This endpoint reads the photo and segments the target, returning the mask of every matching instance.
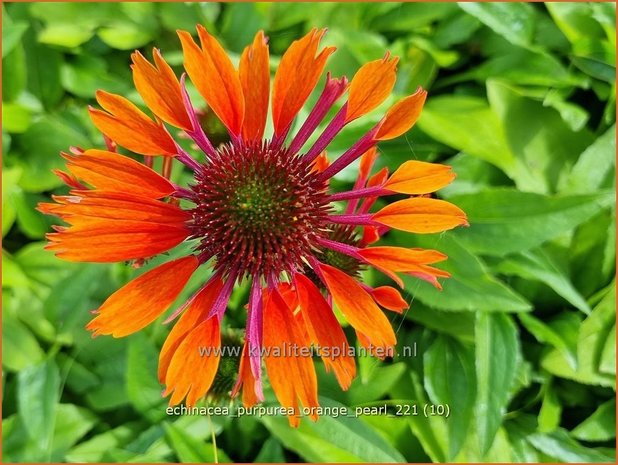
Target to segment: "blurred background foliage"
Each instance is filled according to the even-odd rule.
[[[615,5],[610,3],[356,3],[28,3],[3,5],[2,89],[3,149],[2,195],[3,273],[3,461],[138,462],[208,462],[215,459],[211,433],[215,435],[220,461],[393,461],[501,461],[614,462],[615,451]],[[200,22],[219,38],[235,60],[259,28],[268,32],[274,64],[290,42],[314,26],[330,28],[324,42],[339,47],[327,66],[333,74],[351,77],[361,64],[381,57],[387,49],[400,58],[395,96],[382,108],[349,128],[329,146],[329,155],[335,157],[381,117],[384,107],[421,85],[430,91],[420,123],[407,135],[382,145],[380,163],[393,169],[408,158],[452,164],[459,177],[439,194],[467,211],[472,227],[443,234],[418,237],[389,232],[385,243],[439,248],[450,256],[443,267],[453,274],[440,292],[413,278],[405,280],[412,309],[391,319],[401,344],[417,344],[418,356],[384,361],[360,359],[358,380],[344,393],[318,363],[322,405],[449,404],[451,416],[370,416],[357,419],[322,417],[316,424],[305,420],[297,431],[288,427],[286,418],[167,416],[156,374],[158,351],[169,329],[157,323],[128,339],[92,338],[83,326],[103,299],[137,273],[131,267],[64,263],[41,249],[51,221],[34,210],[36,203],[66,190],[50,170],[63,166],[59,153],[71,146],[102,147],[104,143],[89,121],[86,110],[97,88],[120,93],[140,103],[132,84],[128,54],[138,47],[149,55],[155,43],[178,72],[182,57],[175,29],[194,30]],[[245,289],[237,290],[229,307],[230,321],[241,328]],[[350,186],[355,166],[339,175],[336,188]],[[189,178],[177,165],[173,176],[183,182]],[[217,138],[216,123],[207,128]],[[383,277],[367,275],[377,285]]]

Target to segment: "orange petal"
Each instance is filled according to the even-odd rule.
[[[166,376],[170,362],[182,342],[187,336],[198,324],[206,319],[223,285],[223,281],[219,278],[212,278],[186,305],[186,309],[167,337],[160,352],[159,359],[158,376],[160,383],[165,383]]]
[[[389,140],[399,136],[411,129],[418,119],[421,113],[427,94],[427,92],[420,87],[415,93],[402,99],[390,108],[386,114],[380,127],[374,139],[377,140]]]
[[[382,169],[372,176],[371,176],[367,182],[367,187],[373,187],[381,185],[385,183],[388,177],[388,169],[389,168],[386,167],[382,168]]]
[[[390,94],[394,86],[396,79],[396,67],[399,57],[390,58],[390,54],[388,52],[383,59],[369,62],[362,66],[357,72],[353,78],[350,85],[347,111],[346,112],[346,123],[351,121],[371,111],[379,106]]]
[[[91,149],[78,156],[65,155],[67,166],[71,173],[96,188],[107,191],[130,192],[155,199],[166,197],[175,191],[173,185],[166,179],[148,167],[128,157],[112,152]]]
[[[241,387],[242,387],[242,401],[245,408],[249,408],[258,403],[258,398],[255,392],[255,379],[251,369],[250,358],[248,354],[248,343],[245,342],[241,356],[238,380],[231,393],[232,398],[236,397]]]
[[[392,357],[394,356],[394,351],[392,347],[377,347],[371,343],[370,339],[366,335],[356,329],[355,331],[359,345],[365,349],[369,355],[384,360],[387,356]]]
[[[358,253],[364,258],[372,264],[376,264],[382,267],[388,268],[394,271],[409,271],[410,267],[414,267],[423,264],[430,264],[446,260],[447,256],[438,251],[429,249],[415,249],[387,246],[378,246],[359,250]]]
[[[373,289],[372,295],[378,304],[387,309],[400,313],[405,309],[409,308],[409,305],[401,295],[395,288],[388,286],[382,286]]]
[[[455,175],[450,166],[446,165],[416,161],[407,161],[398,168],[388,180],[384,186],[385,188],[398,193],[407,194],[425,194],[434,192],[443,187],[451,183],[455,177]]]
[[[151,323],[163,313],[178,296],[199,264],[197,258],[193,256],[187,256],[161,265],[141,275],[111,295],[96,312],[97,316],[86,326],[88,330],[93,331],[93,335],[111,335],[115,337],[121,337],[134,333]]]
[[[50,242],[45,248],[54,251],[58,257],[71,261],[114,262],[149,257],[166,251],[177,245],[190,235],[186,223],[190,218],[190,214],[173,205],[146,197],[117,192],[85,191],[73,191],[74,195],[54,197],[58,204],[39,204],[38,209],[44,213],[56,215],[72,226],[68,228],[64,227],[46,236]]]
[[[75,227],[71,230],[81,230],[82,226],[92,227],[96,225],[107,229],[111,232],[123,231],[123,221],[151,223],[183,227],[191,218],[191,214],[172,204],[147,197],[123,192],[103,191],[73,191],[74,195],[53,197],[59,205],[53,209],[52,213]]]
[[[395,346],[396,341],[395,334],[387,318],[375,303],[372,297],[359,285],[355,279],[336,268],[322,264],[320,268],[333,299],[349,323],[357,330],[365,334],[374,346],[387,347]]]
[[[283,133],[291,123],[315,87],[321,75],[328,57],[335,51],[335,47],[328,47],[324,49],[316,56],[317,49],[320,41],[326,31],[314,28],[302,38],[293,42],[282,57],[274,78],[272,102],[272,116],[274,125],[275,135]]]
[[[318,156],[313,163],[313,165],[311,171],[316,173],[320,173],[324,171],[330,164],[326,151],[322,151]]]
[[[105,111],[89,108],[90,116],[97,129],[117,143],[131,151],[145,155],[176,155],[177,150],[174,142],[161,123],[156,123],[126,98],[102,91],[97,91],[96,96],[98,102]]]
[[[374,215],[373,219],[378,222],[392,228],[414,233],[433,233],[448,230],[460,225],[468,225],[467,219],[465,213],[460,209],[454,205],[448,202],[440,200],[428,198],[411,198],[392,203],[388,205]]]
[[[194,41],[189,33],[185,31],[178,31],[184,54],[184,66],[192,81],[210,107],[232,134],[240,135],[244,117],[245,105],[241,83],[237,71],[223,48],[217,40],[205,30],[204,26],[198,25],[197,28],[202,48],[200,49]]]
[[[171,392],[170,405],[178,404],[186,397],[186,405],[192,408],[198,400],[206,395],[216,375],[220,358],[221,342],[219,321],[217,315],[213,316],[192,329],[176,350],[170,363],[165,379],[166,389],[163,395],[167,397]],[[209,350],[208,354],[201,352],[205,349]]]
[[[376,242],[381,238],[376,227],[370,226],[365,226],[363,229],[363,234],[361,242],[361,247],[367,246]]]
[[[155,67],[138,51],[134,52],[131,56],[133,63],[132,67],[135,86],[144,101],[153,113],[166,122],[176,127],[190,131],[193,127],[189,116],[185,108],[180,85],[178,80],[172,69],[163,58],[159,50],[155,48],[153,52]]]
[[[245,111],[243,129],[243,139],[248,140],[261,139],[264,132],[268,110],[270,78],[269,61],[269,49],[263,31],[259,31],[255,36],[253,44],[245,48],[242,54],[239,65],[239,76],[245,100]]]
[[[309,349],[310,343],[306,336],[298,318],[295,317],[277,290],[269,292],[265,297],[264,308],[264,317],[263,340],[265,351],[264,361],[269,379],[276,396],[282,406],[293,409],[300,414],[298,401],[306,408],[318,407],[317,388],[317,378],[311,357],[299,356],[289,353],[291,347],[296,347],[300,350]],[[290,426],[298,426],[300,419],[296,416],[289,416]],[[316,420],[318,415],[311,415],[312,419]]]
[[[167,251],[184,241],[188,237],[187,229],[168,225],[138,223],[132,222],[123,225],[124,230],[120,232],[96,229],[91,230],[85,229],[78,232],[63,231],[58,233],[50,233],[45,236],[50,242],[44,249],[54,252],[56,256],[68,261],[110,263],[150,257]]]
[[[301,307],[301,314],[313,343],[323,351],[330,351],[321,355],[326,369],[332,368],[342,389],[347,390],[356,374],[355,359],[349,355],[349,348],[346,337],[330,306],[326,301],[316,286],[306,276],[298,274],[295,279]]]
[[[368,178],[372,168],[378,156],[377,146],[373,146],[362,155],[360,163],[359,174],[359,178],[364,180]]]

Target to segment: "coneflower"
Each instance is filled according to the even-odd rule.
[[[402,285],[398,272],[416,276],[439,287],[438,278],[449,274],[432,266],[447,257],[437,251],[372,245],[390,228],[416,233],[435,233],[466,224],[466,215],[454,205],[427,195],[452,182],[454,175],[448,166],[408,160],[391,175],[384,169],[371,176],[378,142],[398,137],[410,129],[419,117],[427,93],[421,89],[394,104],[379,122],[331,164],[324,150],[345,125],[378,107],[392,93],[398,60],[388,54],[361,67],[352,79],[327,77],[324,88],[299,130],[291,134],[292,123],[314,89],[334,48],[317,49],[325,31],[313,30],[290,46],[281,59],[270,90],[268,43],[261,31],[243,52],[237,71],[218,41],[199,25],[199,47],[188,32],[180,31],[185,70],[204,99],[229,132],[230,140],[215,147],[206,135],[185,88],[185,74],[179,79],[155,48],[153,65],[135,51],[132,68],[135,85],[154,119],[121,96],[99,91],[96,98],[103,110],[90,108],[91,119],[108,141],[108,150],[78,150],[66,155],[68,172],[57,173],[72,188],[70,193],[38,207],[42,212],[55,215],[67,223],[48,235],[48,249],[69,261],[96,262],[144,261],[190,239],[195,245],[192,254],[163,264],[143,274],[112,294],[96,311],[96,316],[86,327],[96,335],[126,336],[143,328],[164,314],[199,267],[213,267],[212,277],[172,316],[181,315],[161,348],[158,376],[172,405],[184,401],[191,406],[211,391],[221,357],[215,349],[205,357],[200,347],[221,348],[221,322],[235,284],[250,280],[245,338],[234,395],[242,389],[242,399],[247,408],[262,399],[262,361],[279,402],[298,413],[289,417],[291,425],[298,425],[300,408],[318,407],[317,382],[312,358],[275,356],[274,347],[348,347],[346,337],[333,312],[334,303],[357,333],[361,345],[391,351],[396,343],[395,333],[380,306],[399,313],[408,305],[396,289],[387,285],[373,289],[360,281],[360,270],[372,266]],[[333,371],[341,387],[347,390],[355,375],[355,360],[347,350],[334,357],[323,357],[326,368]],[[361,157],[357,181],[349,192],[332,192],[328,180]],[[192,170],[195,181],[183,188],[168,180],[173,158]],[[202,152],[196,160],[173,139],[164,122],[183,131]],[[347,100],[311,145],[307,143],[334,105],[347,91]],[[406,193],[408,197],[371,212],[377,197]],[[113,150],[116,144],[146,157],[144,165]],[[164,156],[162,176],[152,169],[152,156]],[[264,135],[270,101],[274,133],[269,138]],[[334,202],[345,204],[345,210],[336,212]]]

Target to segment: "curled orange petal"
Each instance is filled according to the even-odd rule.
[[[194,406],[196,402],[207,394],[216,375],[221,353],[220,323],[217,316],[215,315],[201,323],[189,332],[176,350],[169,365],[165,379],[166,389],[163,395],[167,396],[171,394],[170,405],[175,405],[179,403],[186,397],[185,404],[190,407]]]
[[[391,58],[388,52],[383,59],[372,61],[362,66],[357,72],[353,78],[350,85],[347,111],[345,119],[346,123],[358,118],[378,107],[390,94],[394,86],[396,79],[396,68],[399,58],[395,57]]]
[[[313,282],[303,275],[298,274],[296,278],[297,291],[301,308],[301,315],[306,325],[311,340],[322,351],[321,356],[327,370],[332,368],[342,389],[347,391],[356,373],[356,368],[354,358],[350,356],[348,343],[345,335],[331,308]]]
[[[411,160],[404,163],[397,169],[384,185],[385,188],[397,193],[408,194],[425,194],[434,192],[451,183],[455,177],[455,175],[450,166]]]
[[[465,214],[461,209],[450,203],[442,200],[418,197],[398,201],[388,205],[378,212],[373,215],[373,220],[395,229],[415,233],[432,233],[446,231],[461,225],[468,225],[467,219]]]
[[[96,96],[97,101],[105,111],[89,108],[90,116],[95,126],[105,135],[120,145],[134,152],[144,155],[165,155],[172,156],[176,155],[177,151],[174,141],[161,123],[154,122],[136,106],[127,99],[123,97],[102,91],[97,91]]]
[[[355,279],[338,269],[322,263],[320,268],[333,299],[347,320],[354,328],[367,336],[373,345],[386,348],[395,345],[396,340],[395,334],[388,320],[369,294],[359,285]]]
[[[111,335],[115,337],[122,337],[134,333],[151,323],[163,313],[172,303],[176,299],[199,264],[197,258],[193,256],[188,256],[165,263],[143,274],[112,294],[101,306],[96,312],[97,316],[87,324],[86,329],[93,331],[93,335]]]
[[[219,278],[214,278],[189,301],[185,304],[186,308],[181,317],[170,332],[164,343],[159,355],[158,378],[161,383],[165,383],[166,376],[169,365],[176,351],[182,342],[187,336],[198,324],[206,319],[223,285],[223,281]]]
[[[72,174],[98,189],[109,191],[130,192],[155,199],[166,197],[175,191],[174,186],[166,179],[145,165],[125,156],[112,152],[91,149],[77,156],[63,154],[67,160],[67,167]]]
[[[269,51],[266,39],[263,32],[259,31],[256,35],[252,44],[244,49],[239,64],[239,76],[245,101],[245,112],[242,133],[245,140],[261,139],[263,135],[268,112],[270,78],[269,61]]]
[[[298,401],[306,408],[313,409],[319,406],[317,395],[317,378],[311,357],[290,353],[290,348],[296,347],[300,350],[309,350],[310,343],[299,321],[285,303],[279,292],[275,289],[268,292],[264,299],[264,321],[269,321],[263,327],[263,342],[265,350],[264,361],[269,379],[276,396],[282,406],[293,409],[297,414],[288,418],[290,425],[296,427],[301,420],[297,417],[300,413]],[[311,418],[317,421],[317,415],[312,413]]]
[[[325,66],[327,58],[335,51],[335,47],[326,47],[316,56],[319,43],[326,30],[319,31],[314,27],[309,33],[302,38],[293,42],[281,58],[273,83],[272,108],[272,117],[276,136],[283,133],[289,126],[315,87]]]
[[[408,131],[416,122],[420,116],[427,94],[427,92],[420,87],[415,93],[400,100],[388,110],[374,138],[376,140],[389,140],[397,137]]]
[[[401,314],[403,310],[409,308],[409,305],[401,295],[395,288],[388,286],[380,286],[372,290],[371,293],[376,302],[383,307],[387,309]]]
[[[245,105],[241,83],[237,72],[222,46],[213,36],[209,34],[203,26],[198,24],[197,28],[201,44],[201,49],[197,45],[189,33],[185,31],[178,31],[184,54],[184,66],[192,81],[200,93],[214,112],[233,135],[240,135],[243,123]]]
[[[154,61],[156,66],[152,65],[138,50],[131,55],[132,61],[133,77],[136,88],[144,101],[153,113],[166,122],[176,127],[192,131],[192,124],[189,116],[186,111],[179,82],[171,67],[163,58],[159,50],[155,48],[153,52]]]

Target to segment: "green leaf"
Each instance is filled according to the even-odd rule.
[[[181,463],[211,463],[215,462],[215,457],[212,444],[205,443],[192,437],[182,430],[170,423],[164,423],[167,438],[171,446],[179,459]]]
[[[451,15],[456,9],[456,5],[445,3],[400,3],[384,14],[373,19],[368,26],[369,29],[381,32],[392,31],[402,31],[406,32],[424,27],[437,20],[445,18]]]
[[[550,432],[556,429],[560,424],[562,409],[558,396],[551,383],[547,383],[544,387],[544,392],[542,404],[538,418],[539,427],[538,428],[539,432]]]
[[[93,29],[80,23],[72,22],[74,23],[56,23],[48,24],[41,32],[38,36],[39,42],[46,44],[69,48],[75,48],[91,39],[94,34]]]
[[[61,54],[57,51],[49,47],[37,43],[34,38],[26,36],[24,43],[26,57],[28,89],[41,101],[46,109],[51,109],[61,100],[63,91],[60,82],[60,74]]]
[[[21,194],[21,189],[17,186],[22,174],[22,169],[18,167],[4,168],[3,166],[2,173],[2,238],[6,235],[12,226],[16,218],[16,211],[14,199]]]
[[[488,189],[482,192],[452,197],[448,200],[467,213],[470,227],[457,230],[455,234],[462,245],[475,252],[499,256],[531,249],[551,239],[571,230],[611,204],[614,196],[612,192],[604,192],[584,195],[560,196],[548,196],[518,191],[514,189]]]
[[[151,33],[143,30],[139,25],[129,22],[118,22],[118,23],[99,29],[96,33],[103,42],[113,48],[120,50],[130,50],[144,46],[153,39]]]
[[[413,246],[439,250],[449,257],[447,261],[440,263],[438,267],[451,273],[451,278],[442,280],[443,290],[435,289],[431,284],[409,276],[402,276],[408,291],[429,307],[445,310],[454,311],[520,312],[531,310],[531,305],[526,300],[500,281],[490,273],[484,263],[461,243],[454,234],[448,233],[441,235],[431,235],[418,236],[413,239],[406,235],[394,231],[391,235],[397,245],[408,247]]]
[[[597,305],[589,316],[584,321],[581,326],[578,342],[578,367],[580,371],[594,373],[598,372],[602,354],[605,345],[610,336],[612,329],[616,322],[616,310],[615,306],[616,298],[615,281],[601,302]]]
[[[51,461],[64,461],[65,453],[89,431],[90,431],[97,421],[96,417],[88,410],[72,404],[58,404],[53,439],[53,448],[51,456]]]
[[[567,38],[573,43],[589,37],[603,37],[604,33],[598,22],[593,17],[593,12],[592,5],[588,3],[582,3],[548,2],[547,8],[556,24],[562,31]]]
[[[592,143],[579,157],[568,176],[561,180],[560,191],[567,193],[588,193],[601,187],[606,187],[603,180],[614,179],[615,175],[616,128],[615,124]]]
[[[460,312],[456,313],[434,309],[431,309],[419,302],[414,302],[410,311],[404,313],[405,318],[421,324],[425,327],[441,333],[456,337],[463,342],[474,342],[474,323],[475,317],[472,312]]]
[[[18,98],[26,87],[27,79],[27,69],[24,48],[20,42],[9,54],[8,52],[2,60],[2,97],[3,105],[7,102],[13,102]]]
[[[375,366],[375,361],[371,359],[369,371],[363,370],[364,366],[359,359],[359,373],[346,394],[346,404],[351,405],[356,405],[382,398],[398,381],[405,372],[407,367],[402,363],[395,363],[390,365],[380,366]]]
[[[433,462],[446,462],[448,432],[445,418],[438,416],[430,416],[427,418],[420,414],[407,416],[410,426],[412,432],[421,444],[425,453],[430,457]],[[430,402],[429,401],[416,371],[410,369],[409,376],[404,376],[399,384],[392,389],[391,397],[398,399],[408,400],[411,405],[422,406]]]
[[[560,429],[552,433],[545,434],[537,433],[530,436],[528,440],[535,448],[552,458],[562,462],[607,462],[614,463],[613,459],[605,454],[594,449],[584,447],[571,438],[565,430]]]
[[[69,63],[64,63],[61,69],[61,79],[63,87],[68,91],[82,98],[94,98],[96,90],[104,89],[108,92],[123,94],[127,92],[129,88],[127,84],[115,77],[110,76],[106,68],[106,64],[104,60],[99,58],[85,55],[80,55],[73,61]]]
[[[390,445],[370,427],[358,418],[343,416],[335,418],[324,414],[316,424],[305,418],[297,429],[290,429],[287,418],[279,416],[265,416],[260,419],[268,429],[285,447],[294,451],[307,461],[320,462],[346,461],[386,462],[406,462],[402,455]],[[320,406],[325,407],[343,407],[343,405],[325,397],[320,397]],[[332,438],[339,438],[335,443]]]
[[[31,239],[42,239],[49,230],[52,224],[51,217],[42,214],[35,209],[39,202],[46,202],[48,198],[35,194],[23,193],[14,199],[17,217],[17,222],[22,232]]]
[[[17,320],[5,313],[3,318],[2,329],[2,364],[3,368],[9,371],[21,371],[42,361],[44,354],[38,342],[29,329]],[[5,273],[9,270],[3,266]]]
[[[79,264],[74,268],[70,275],[56,282],[43,306],[44,314],[60,332],[70,332],[77,322],[82,321],[88,310],[92,310],[90,296],[100,285],[102,277],[106,269],[99,264]]]
[[[616,399],[611,399],[598,407],[593,414],[573,429],[571,433],[573,437],[580,440],[589,442],[600,441],[607,441],[616,437]]]
[[[285,463],[286,459],[284,453],[283,448],[279,442],[271,436],[265,441],[253,463]]]
[[[4,59],[20,42],[23,35],[29,26],[27,22],[23,21],[19,21],[13,22],[10,17],[6,12],[3,12],[2,45],[2,58]]]
[[[20,180],[20,185],[26,192],[41,192],[52,189],[62,184],[61,180],[50,171],[55,168],[62,169],[65,162],[60,155],[60,151],[66,151],[71,146],[89,147],[93,144],[86,135],[72,125],[69,119],[51,115],[44,117],[30,126],[26,132],[19,138],[23,148],[23,154],[18,161],[23,169],[23,174]],[[54,137],[48,137],[52,133]]]
[[[267,27],[268,21],[262,4],[258,3],[231,3],[223,10],[220,34],[228,49],[237,53],[241,53],[245,46],[253,41],[254,36],[258,31]]]
[[[542,249],[536,249],[507,257],[501,261],[495,269],[499,273],[510,275],[515,275],[530,280],[535,280],[543,282],[553,289],[554,291],[584,313],[589,314],[591,310],[587,302],[573,285],[567,275],[565,270],[561,268],[548,252]]]
[[[608,336],[604,347],[602,353],[599,369],[599,372],[616,375],[616,325],[614,324]]]
[[[60,391],[60,378],[57,366],[53,361],[48,361],[41,364],[29,367],[19,373],[18,378],[18,399],[19,415],[25,426],[28,435],[42,453],[51,451],[54,428],[58,411],[58,403]]]
[[[451,412],[447,422],[448,430],[448,461],[453,460],[465,442],[474,410],[476,393],[476,383],[474,361],[474,352],[468,347],[449,337],[439,336],[424,354],[425,380],[425,388],[433,404],[445,404],[449,406]]]
[[[538,342],[550,345],[559,350],[569,363],[572,368],[576,369],[577,363],[576,344],[577,332],[581,321],[576,317],[572,319],[571,330],[575,330],[575,342],[572,337],[566,337],[566,334],[559,331],[550,324],[547,324],[530,314],[519,314],[518,317],[523,325],[535,338]],[[557,319],[564,318],[570,314],[566,314],[557,316]],[[560,329],[564,329],[564,325],[553,325]]]
[[[94,463],[104,461],[105,454],[110,450],[126,443],[132,438],[139,433],[140,428],[136,428],[136,424],[126,424],[97,435],[85,441],[78,444],[65,454],[65,458],[69,462]]]
[[[157,368],[158,352],[150,340],[144,335],[140,333],[130,340],[128,349],[127,364],[127,374],[126,378],[127,386],[127,393],[128,397],[135,408],[153,421],[160,421],[165,415],[163,406],[164,400],[161,395],[161,386],[157,378]]]
[[[497,33],[513,44],[522,46],[526,46],[530,45],[533,37],[535,26],[535,11],[532,5],[524,3],[500,3],[462,2],[458,5],[465,11],[478,19]]]
[[[521,190],[532,192],[547,193],[554,192],[559,179],[576,160],[574,156],[582,151],[592,140],[592,135],[585,129],[576,132],[572,131],[556,111],[552,108],[544,107],[542,103],[526,97],[521,91],[503,82],[491,79],[487,83],[487,92],[490,105],[505,123],[504,130],[508,145],[517,162],[516,169],[509,174]],[[529,124],[533,118],[538,124]]]
[[[515,171],[515,159],[508,146],[505,137],[501,121],[488,105],[484,99],[466,96],[449,95],[429,98],[423,110],[422,115],[418,122],[419,128],[438,141],[486,161],[498,167],[508,174]]]
[[[500,425],[509,399],[509,393],[515,379],[516,369],[520,356],[517,330],[510,317],[503,314],[494,314],[478,312],[475,332],[477,341],[476,350],[477,397],[475,410],[479,444],[481,454],[485,454],[490,448]]]
[[[10,133],[21,133],[25,132],[30,124],[31,118],[31,113],[29,109],[17,103],[4,103],[2,106],[2,119],[4,123],[3,128]]]

